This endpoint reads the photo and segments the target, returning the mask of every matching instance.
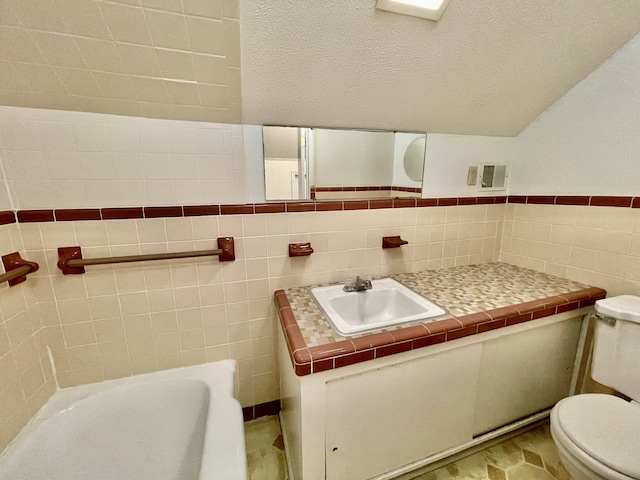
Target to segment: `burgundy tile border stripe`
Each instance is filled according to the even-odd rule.
[[[280,412],[281,408],[281,404],[280,399],[276,400],[242,408],[243,416],[245,422],[251,421],[259,418],[267,416],[276,415]]]
[[[0,211],[0,225],[11,223],[49,222],[60,221],[161,218],[215,215],[239,215],[296,212],[345,211],[390,208],[432,207],[501,204],[507,203],[518,204],[596,206],[604,206],[630,208],[640,208],[640,197],[623,196],[619,197],[606,196],[484,196],[478,197],[421,198],[374,199],[364,200],[281,202],[253,204],[216,205],[159,206],[91,208],[81,209],[48,209],[5,211]]]
[[[144,218],[144,212],[143,207],[120,207],[116,208],[105,208],[101,209],[102,218],[105,220],[116,219],[139,219]]]
[[[55,220],[58,221],[72,221],[95,220],[101,220],[102,218],[100,209],[62,209],[60,210],[54,210]]]
[[[457,317],[452,317],[433,322],[346,339],[338,342],[310,347],[307,346],[294,315],[284,289],[274,292],[274,300],[278,309],[280,322],[284,332],[295,373],[299,376],[308,375],[398,353],[404,352],[493,330],[593,305],[595,301],[606,296],[606,291],[596,287],[589,288],[543,299]]]
[[[629,208],[640,208],[640,197],[638,196],[552,196],[541,196],[537,195],[531,196],[523,196],[511,195],[507,197],[507,203],[520,204],[538,204],[561,205],[586,206],[603,206]]]
[[[19,223],[46,222],[50,222],[54,221],[54,210],[21,210],[17,212],[17,218]]]
[[[220,215],[220,205],[197,205],[195,206],[183,206],[183,213],[185,217],[192,216],[199,216]]]
[[[385,185],[373,185],[369,186],[311,186],[309,190],[313,193],[322,192],[324,193],[329,192],[351,192],[358,191],[356,192],[371,191],[398,191],[410,193],[421,193],[422,189],[418,187],[391,186]]]
[[[0,211],[0,225],[4,225],[8,224],[15,223],[17,222],[15,213],[12,211]]]
[[[156,218],[179,217],[183,217],[183,210],[181,206],[160,206],[156,207],[143,207],[144,218]]]

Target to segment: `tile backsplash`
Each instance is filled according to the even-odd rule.
[[[291,286],[340,281],[354,274],[382,275],[496,260],[505,204],[413,208],[133,219],[10,224],[0,227],[1,234],[15,239],[11,247],[20,251],[25,258],[38,262],[41,268],[20,287],[1,286],[0,308],[3,312],[3,329],[14,318],[12,297],[33,291],[34,309],[41,315],[32,332],[40,343],[38,361],[43,379],[51,377],[46,347],[51,348],[58,384],[62,387],[233,357],[239,362],[240,399],[244,407],[280,398],[276,354],[276,326],[272,298],[273,291]],[[234,236],[236,245],[236,261],[222,264],[215,257],[88,267],[85,275],[63,276],[56,266],[58,247],[81,245],[84,258],[214,248],[217,236]],[[309,257],[289,258],[288,243],[310,241],[316,253]],[[382,236],[397,234],[410,242],[399,249],[381,249]],[[16,353],[12,350],[0,355],[1,360],[15,362]],[[15,411],[0,422],[17,421]],[[16,337],[18,351],[25,340]],[[30,417],[18,417],[18,425]]]
[[[605,288],[609,295],[631,294],[640,295],[640,209],[606,206],[523,204],[510,204],[506,206],[504,228],[500,257],[502,261]]]

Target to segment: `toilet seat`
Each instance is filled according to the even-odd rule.
[[[561,400],[555,407],[557,426],[569,441],[591,458],[614,471],[634,479],[640,479],[640,408],[612,395],[598,394],[583,394]]]

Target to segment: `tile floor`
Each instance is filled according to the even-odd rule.
[[[548,424],[544,424],[531,430],[428,473],[418,476],[413,480],[444,480],[463,479],[486,480],[572,480],[562,465],[556,448],[551,437]]]
[[[430,472],[418,476],[413,480],[452,480],[456,479],[491,480],[572,480],[562,465],[549,431],[549,425],[545,424],[529,431]],[[288,480],[281,432],[277,416],[269,416],[245,423],[245,428],[249,473],[249,480]]]
[[[284,451],[284,445],[280,428],[278,415],[261,418],[245,423],[245,435],[249,476],[249,480],[288,480],[288,476]]]

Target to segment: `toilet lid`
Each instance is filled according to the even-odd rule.
[[[590,456],[610,468],[618,472],[634,478],[640,478],[640,406],[631,404],[615,396],[602,394],[582,394],[565,399],[558,403],[557,417],[560,428],[577,446]]]

